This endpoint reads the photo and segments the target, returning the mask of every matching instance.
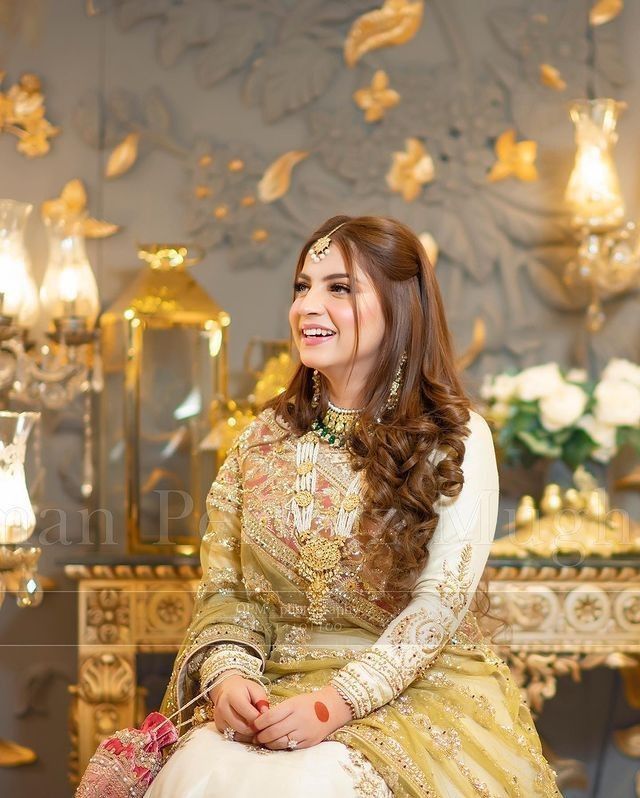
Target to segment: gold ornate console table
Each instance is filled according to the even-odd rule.
[[[553,562],[491,559],[485,572],[491,604],[491,616],[503,619],[507,624],[492,637],[534,710],[539,711],[545,700],[555,695],[557,677],[567,674],[578,680],[583,670],[602,665],[623,669],[629,700],[635,706],[640,706],[638,667],[640,659],[640,560],[590,560],[577,567],[559,565]],[[189,621],[200,574],[199,565],[194,560],[188,564],[71,564],[65,567],[66,575],[79,581],[78,684],[72,686],[70,779],[76,783],[100,740],[117,729],[140,723],[146,712],[143,690],[136,685],[136,657],[143,652],[176,652]]]
[[[582,671],[601,666],[622,669],[628,701],[634,707],[640,707],[640,559],[587,559],[577,566],[533,559],[511,561],[490,559],[485,572],[491,604],[490,613],[506,624],[493,635],[493,640],[535,712],[540,712],[545,700],[555,696],[558,676],[568,675],[578,681]]]

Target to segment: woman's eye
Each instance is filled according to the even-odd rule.
[[[329,291],[341,294],[346,294],[350,293],[350,286],[343,284],[331,284]],[[294,294],[298,294],[303,291],[308,289],[309,286],[303,282],[296,282],[294,285]]]

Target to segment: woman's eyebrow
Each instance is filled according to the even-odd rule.
[[[334,274],[328,275],[323,278],[324,281],[328,281],[334,279],[341,279],[345,278],[350,279],[348,274],[344,273],[336,273]],[[298,277],[306,280],[311,281],[311,278],[307,275],[303,273],[299,273]],[[356,279],[355,282],[359,282]]]

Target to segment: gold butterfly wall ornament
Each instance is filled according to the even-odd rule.
[[[406,150],[392,153],[392,165],[386,176],[386,183],[392,191],[401,193],[406,202],[410,202],[415,200],[422,190],[422,186],[432,181],[435,175],[433,159],[419,139],[415,138],[408,138],[405,143]]]
[[[12,86],[6,91],[0,91],[0,132],[11,133],[18,138],[17,151],[30,158],[43,156],[50,151],[50,139],[60,133],[60,128],[53,126],[45,117],[45,108],[40,79],[34,73],[24,73],[18,83]],[[0,70],[0,86],[4,80],[6,73]]]
[[[43,218],[52,221],[67,217],[74,217],[84,214],[87,204],[87,195],[83,183],[78,179],[73,179],[65,185],[59,197],[42,203],[41,212]],[[105,238],[118,232],[121,228],[117,225],[90,217],[84,219],[84,235],[88,238]]]
[[[372,79],[370,86],[358,90],[353,94],[353,98],[358,107],[365,111],[365,121],[372,122],[378,121],[383,118],[387,110],[397,105],[400,101],[400,97],[399,93],[389,87],[389,78],[387,74],[384,70],[377,70]]]
[[[537,142],[530,140],[516,142],[516,133],[514,129],[508,129],[499,136],[495,145],[495,152],[498,159],[487,176],[488,182],[494,182],[506,179],[512,176],[523,181],[531,181],[539,179],[535,163],[537,151]]]

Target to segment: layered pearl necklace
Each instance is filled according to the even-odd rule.
[[[298,440],[296,454],[296,477],[295,492],[291,504],[299,550],[301,575],[309,582],[307,590],[309,601],[309,621],[316,625],[322,624],[326,618],[327,606],[327,596],[331,583],[337,572],[341,561],[343,547],[351,532],[360,508],[361,471],[357,473],[351,481],[343,498],[329,538],[311,531],[314,509],[317,474],[316,465],[322,438],[333,446],[343,445],[359,414],[360,410],[343,410],[329,403],[329,408],[322,421],[313,422],[312,429]]]

